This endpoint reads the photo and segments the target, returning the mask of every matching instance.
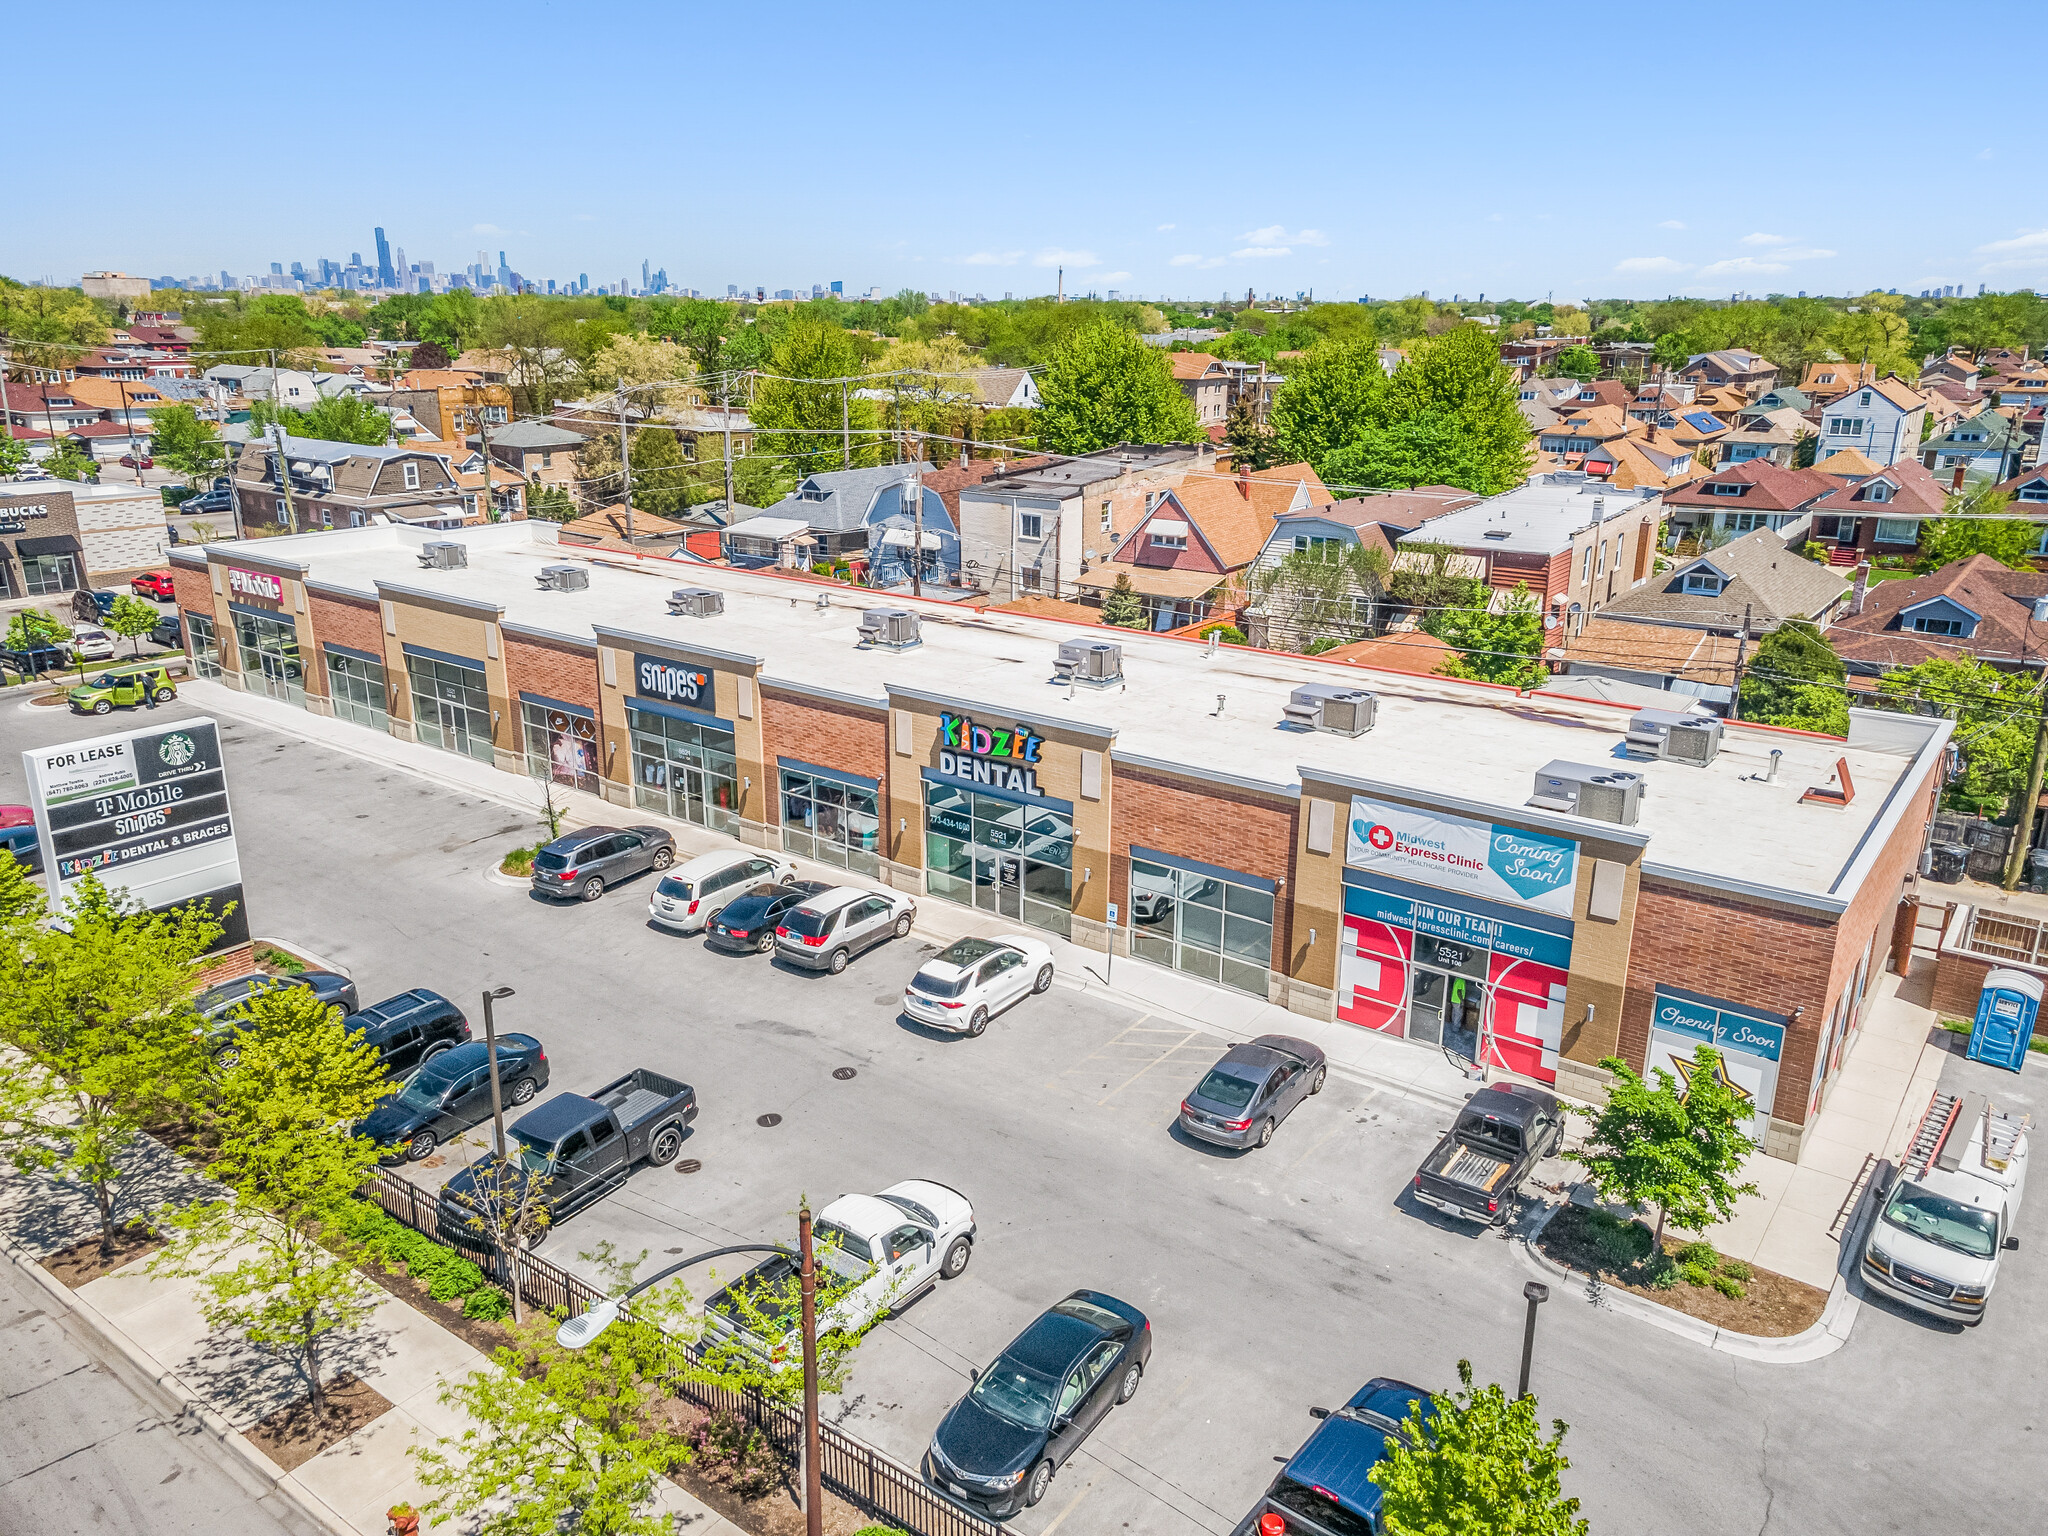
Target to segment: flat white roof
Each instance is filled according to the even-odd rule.
[[[1478,504],[1431,518],[1419,528],[1401,537],[1403,543],[1443,543],[1467,549],[1489,548],[1550,555],[1569,547],[1574,534],[1597,521],[1657,508],[1658,497],[1645,497],[1576,475],[1571,478],[1543,477]]]
[[[1949,729],[1949,721],[1857,712],[1858,744],[1730,724],[1718,759],[1707,767],[1625,761],[1620,750],[1630,709],[1551,695],[1524,698],[1499,688],[1225,646],[1208,656],[1204,644],[915,600],[716,566],[690,565],[687,580],[726,593],[725,613],[703,620],[668,613],[678,563],[557,544],[551,524],[520,522],[461,529],[467,568],[422,570],[414,555],[431,533],[385,525],[207,546],[222,557],[303,565],[312,584],[374,599],[377,582],[504,607],[504,623],[594,642],[596,626],[762,659],[764,680],[882,704],[890,687],[991,710],[1115,731],[1113,752],[1223,781],[1247,781],[1292,793],[1301,768],[1476,815],[1496,815],[1624,842],[1648,840],[1643,859],[1656,872],[1839,910],[1855,887]],[[1638,825],[1625,828],[1527,809],[1536,772],[1555,760],[1632,768],[1648,777]],[[1356,739],[1280,727],[1291,689],[1312,681],[1370,688],[1380,697],[1376,728]],[[1098,691],[1055,684],[1052,666],[1059,641],[1080,637],[1117,639],[1124,646],[1124,686]],[[918,606],[924,643],[907,651],[859,648],[858,623],[866,606]],[[561,593],[537,586],[538,568],[567,558],[591,564],[589,588]],[[1826,785],[1844,758],[1855,781],[1854,803],[1846,809],[1799,803],[1804,790]]]

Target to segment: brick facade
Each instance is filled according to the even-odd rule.
[[[376,656],[385,654],[379,613],[374,603],[335,598],[309,591],[307,595],[314,632],[323,645],[328,642]]]
[[[209,618],[214,615],[214,599],[209,572],[205,570],[196,570],[180,565],[173,565],[172,570],[176,604],[182,613],[196,613]]]
[[[830,767],[884,782],[888,773],[885,712],[777,691],[765,686],[760,690],[764,755],[769,765],[782,756]]]
[[[549,641],[508,631],[503,633],[504,657],[509,686],[513,694],[531,693],[596,710],[600,699],[595,649],[562,642]]]

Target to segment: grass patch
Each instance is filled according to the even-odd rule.
[[[507,875],[519,877],[527,877],[531,874],[535,857],[541,845],[514,848],[506,854],[499,865],[500,872]]]
[[[1943,1018],[1939,1020],[1941,1028],[1951,1033],[1967,1036],[1971,1033],[1973,1027],[1970,1022],[1952,1018]],[[2048,1038],[2035,1035],[2029,1039],[2028,1050],[2048,1056]]]
[[[294,975],[301,974],[308,969],[306,963],[298,957],[273,946],[258,947],[253,957],[258,966],[266,966],[278,971]]]

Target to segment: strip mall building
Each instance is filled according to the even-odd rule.
[[[1440,679],[890,598],[920,614],[921,640],[901,650],[862,641],[863,593],[800,579],[557,546],[552,525],[527,522],[461,529],[466,566],[424,567],[422,530],[381,526],[181,549],[171,555],[196,671],[227,684],[526,774],[545,771],[630,809],[650,810],[1265,999],[1303,1014],[1442,1045],[1581,1097],[1600,1093],[1602,1057],[1663,1066],[1718,1041],[1731,1079],[1760,1106],[1755,1128],[1772,1154],[1794,1158],[1874,994],[1899,898],[1920,856],[1944,763],[1948,722],[1853,710],[1849,742],[1732,724],[1711,763],[1622,762],[1626,710]],[[1557,761],[1644,774],[1639,816],[1625,825],[1533,804],[1538,773]],[[1282,718],[1294,689],[1314,682],[1373,691],[1377,718],[1362,736],[1299,728]],[[1059,643],[1107,637],[1122,644],[1121,677],[1104,688],[1055,681]],[[722,610],[702,617],[670,610],[682,585],[718,592]],[[551,585],[542,569],[563,564],[588,577]]]

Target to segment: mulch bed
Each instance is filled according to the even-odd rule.
[[[73,1291],[164,1246],[162,1239],[140,1225],[132,1225],[117,1232],[111,1256],[103,1259],[100,1253],[100,1239],[96,1235],[42,1260],[43,1268]]]
[[[1645,1266],[1640,1263],[1617,1268],[1593,1238],[1591,1214],[1580,1206],[1566,1205],[1545,1227],[1536,1245],[1551,1260],[1596,1277],[1604,1284],[1734,1332],[1765,1337],[1786,1337],[1800,1333],[1817,1323],[1826,1305],[1828,1292],[1761,1268],[1754,1268],[1742,1297],[1735,1298],[1681,1280],[1667,1290],[1648,1286]],[[1683,1240],[1666,1237],[1664,1246],[1668,1254],[1683,1246]],[[1642,1238],[1647,1249],[1649,1233]]]
[[[751,1536],[803,1536],[807,1526],[801,1504],[801,1468],[790,1464],[780,1485],[757,1497],[743,1498],[726,1485],[723,1468],[698,1461],[687,1463],[670,1474],[671,1480]],[[879,1525],[887,1525],[827,1490],[823,1492],[823,1530],[826,1536],[853,1536]],[[654,1414],[670,1431],[681,1432],[704,1415],[702,1410],[680,1397],[660,1401]]]
[[[360,1272],[386,1291],[428,1317],[439,1326],[456,1335],[489,1358],[500,1346],[517,1347],[509,1317],[503,1322],[469,1318],[462,1314],[463,1300],[437,1301],[431,1295],[428,1285],[404,1272],[390,1273],[374,1260],[359,1266]]]
[[[245,1437],[281,1468],[289,1472],[391,1409],[392,1404],[372,1387],[350,1375],[342,1375],[326,1387],[326,1414],[316,1417],[309,1400],[301,1400],[278,1410],[245,1433]]]

